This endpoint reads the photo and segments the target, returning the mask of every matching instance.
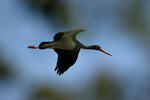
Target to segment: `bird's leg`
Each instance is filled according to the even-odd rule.
[[[32,46],[28,46],[28,48],[35,49],[39,48],[39,47],[31,45]]]

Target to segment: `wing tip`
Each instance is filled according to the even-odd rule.
[[[57,73],[59,76],[63,74],[65,71],[60,69],[59,66],[55,66],[57,67],[53,70],[56,71],[57,71]]]
[[[57,70],[57,73],[59,76],[63,74],[65,72],[63,71]]]

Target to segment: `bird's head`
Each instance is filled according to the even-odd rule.
[[[101,48],[101,46],[97,45],[93,45],[90,47],[96,50],[98,50],[110,56],[112,56],[112,55]]]

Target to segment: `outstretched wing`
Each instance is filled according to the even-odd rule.
[[[85,31],[85,29],[74,29],[76,30],[72,30],[64,32],[66,35],[70,35],[70,36],[74,37],[79,33]]]
[[[57,69],[57,74],[61,75],[62,74],[66,71],[76,62],[80,49],[79,47],[78,49],[76,48],[73,50],[68,50],[54,49],[57,54],[58,54],[57,65],[55,69],[55,72]]]
[[[68,39],[68,35],[69,37],[73,37],[75,40],[76,35],[81,32],[86,31],[83,29],[75,29],[77,30],[73,30],[62,32],[58,32],[54,37],[54,41],[56,41],[60,40],[64,37],[66,36]]]

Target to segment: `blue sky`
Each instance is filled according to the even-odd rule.
[[[124,28],[119,18],[115,13],[116,9],[124,2],[119,2],[120,4],[113,3],[119,1],[111,0],[114,2],[104,2],[99,6],[98,1],[87,3],[85,0],[81,2],[78,0],[71,0],[68,2],[68,6],[73,7],[74,14],[77,15],[74,17],[81,18],[79,25],[72,25],[65,29],[57,29],[52,28],[43,20],[41,16],[36,13],[31,14],[25,6],[19,2],[15,0],[0,0],[0,40],[1,50],[2,56],[18,70],[20,74],[18,80],[22,80],[21,84],[30,84],[27,82],[37,82],[42,83],[43,81],[51,83],[55,87],[57,83],[57,88],[62,87],[68,87],[69,89],[77,91],[81,89],[81,87],[85,87],[88,85],[85,83],[91,84],[96,74],[100,74],[102,70],[108,69],[115,73],[120,79],[124,78],[124,81],[128,79],[131,84],[129,88],[136,92],[139,88],[139,86],[143,86],[146,84],[147,76],[149,72],[149,63],[147,55],[148,51],[144,43],[140,38],[135,36],[133,31],[127,30]],[[59,77],[54,70],[57,60],[57,54],[52,50],[32,50],[27,48],[28,45],[39,45],[40,42],[45,41],[52,41],[54,36],[56,32],[63,31],[70,29],[75,29],[79,28],[83,28],[87,30],[76,37],[83,43],[87,45],[96,44],[100,44],[102,47],[113,55],[112,57],[106,55],[102,53],[97,51],[85,50],[81,50],[77,61],[64,75]],[[18,94],[21,89],[13,96],[14,100],[19,100]],[[5,95],[0,95],[2,97],[9,100],[9,98],[4,96]],[[109,6],[107,9],[104,5]],[[125,5],[128,5],[128,1],[127,1]],[[18,99],[14,99],[16,95]],[[16,86],[17,88],[22,87],[20,86]],[[96,8],[102,9],[100,11]],[[99,11],[101,13],[95,13]],[[141,82],[142,79],[145,82]],[[105,68],[102,66],[106,66]],[[5,91],[8,92],[8,90]]]

